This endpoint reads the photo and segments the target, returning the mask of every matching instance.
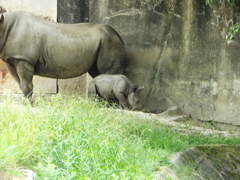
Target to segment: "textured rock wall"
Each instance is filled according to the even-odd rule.
[[[143,97],[146,102],[146,107],[150,110],[164,110],[173,105],[179,106],[185,113],[190,114],[195,118],[206,120],[213,120],[238,125],[240,125],[240,114],[239,110],[240,90],[240,60],[238,54],[240,46],[238,36],[235,42],[228,45],[225,39],[226,32],[226,28],[233,23],[240,20],[240,9],[232,7],[222,7],[217,5],[211,8],[205,4],[205,0],[140,0],[123,0],[120,2],[117,0],[89,0],[89,21],[95,23],[105,23],[110,25],[116,29],[122,37],[126,45],[127,53],[127,60],[125,69],[125,73],[133,82],[146,87],[142,94]]]
[[[69,24],[70,23],[77,23],[84,22],[88,16],[88,9],[89,8],[85,7],[85,0],[58,0],[57,8],[57,12],[58,16],[57,18],[58,22],[63,23]]]

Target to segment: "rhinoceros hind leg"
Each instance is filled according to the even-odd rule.
[[[99,58],[98,63],[98,68],[100,73],[103,74],[123,74],[124,64],[124,58],[126,57],[120,57],[114,58],[114,55],[110,55],[107,57]]]
[[[97,67],[100,73],[103,74],[123,74],[124,65],[125,59],[125,51],[124,44],[118,43],[114,43],[112,44],[108,42],[103,42],[105,43],[102,43],[98,54],[97,65]]]
[[[33,83],[32,83],[34,71],[34,67],[25,61],[21,61],[21,60],[16,63],[16,71],[20,80],[19,86],[23,93],[25,97],[30,99],[31,101],[33,90]]]

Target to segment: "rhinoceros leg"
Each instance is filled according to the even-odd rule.
[[[91,81],[88,86],[88,96],[89,98],[93,97],[97,95],[95,84],[93,81]]]
[[[97,66],[97,61],[95,60],[94,64],[92,66],[89,70],[88,72],[92,78],[94,78],[100,74],[100,73]]]
[[[97,62],[97,67],[100,73],[103,74],[123,74],[124,63],[125,59],[125,49],[123,44],[119,43],[103,42],[101,45],[98,55]]]
[[[17,61],[16,66],[16,71],[20,81],[19,82],[20,89],[21,89],[25,97],[30,99],[31,101],[33,90],[33,83],[32,83],[34,71],[34,67],[25,61],[19,60],[21,61]]]
[[[20,80],[15,68],[14,69],[14,65],[13,67],[12,65],[7,63],[7,66],[10,73],[17,83],[20,84]]]
[[[128,103],[126,100],[126,99],[123,93],[116,93],[115,95],[119,101],[119,105],[124,109],[128,109],[129,108]]]

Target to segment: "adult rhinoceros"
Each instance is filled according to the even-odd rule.
[[[32,83],[33,75],[37,75],[45,77],[64,79],[79,76],[87,72],[93,77],[94,77],[102,73],[113,74],[122,73],[125,56],[125,51],[124,44],[120,36],[114,29],[107,25],[83,23],[79,24],[61,24],[45,20],[30,13],[22,12],[8,12],[2,14],[0,20],[0,58],[7,63],[10,72],[19,85],[25,97],[32,98],[33,85]]]

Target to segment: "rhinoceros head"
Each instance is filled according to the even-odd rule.
[[[133,109],[140,110],[143,108],[144,104],[141,98],[140,97],[139,93],[144,89],[144,86],[143,86],[139,88],[138,87],[137,85],[136,85],[133,90],[128,96],[128,101],[130,105]]]

